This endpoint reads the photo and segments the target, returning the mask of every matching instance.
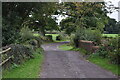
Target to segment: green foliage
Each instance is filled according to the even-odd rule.
[[[101,32],[99,30],[95,30],[87,29],[80,28],[79,30],[78,28],[75,34],[74,40],[77,40],[75,41],[80,40],[85,40],[97,42],[99,44],[100,44],[101,38]],[[78,42],[74,42],[77,43],[78,45]]]
[[[40,48],[42,43],[45,40],[45,37],[42,36],[42,35],[39,34],[39,35],[36,36],[36,35],[34,35],[34,32],[31,31],[30,28],[27,27],[26,26],[22,28],[20,33],[21,36],[21,38],[20,38],[20,43],[22,43],[31,46],[31,47],[34,46],[35,47],[36,46],[37,48]],[[32,46],[31,45],[32,45]]]
[[[18,65],[16,66],[18,67],[15,67],[8,71],[3,71],[3,78],[39,78],[39,73],[40,73],[43,60],[43,54],[37,54],[42,52],[41,49],[37,49],[37,51],[33,53],[34,55],[34,59],[27,60],[24,64]]]
[[[49,41],[53,41],[52,36],[53,35],[46,35],[46,36]]]
[[[91,3],[92,2],[87,3],[81,2],[82,3],[76,2],[73,2],[69,3],[65,3],[61,4],[62,6],[63,14],[68,15],[68,17],[67,18],[62,20],[61,25],[62,28],[60,29],[64,29],[67,34],[70,34],[75,32],[78,28],[78,27],[81,28],[90,28],[96,30],[96,29],[101,31],[102,32],[103,32],[103,28],[105,27],[104,25],[108,23],[108,18],[106,14],[107,11],[105,7],[105,4],[101,2],[102,3],[95,3],[97,2]],[[64,13],[65,12],[67,13]]]
[[[42,40],[40,41],[42,42],[46,40],[46,37],[39,33],[35,33],[33,32],[34,39]]]
[[[69,39],[69,36],[64,32],[60,32],[58,33],[60,37],[60,39],[64,41]]]
[[[106,51],[106,47],[101,46],[97,52],[95,53],[97,54],[103,58],[109,57],[108,56],[108,52]]]
[[[11,44],[10,46],[11,48],[11,52],[10,50],[9,55],[14,56],[12,58],[12,62],[11,63],[21,64],[22,63],[26,60],[32,58],[33,58],[32,49],[31,49],[28,47],[23,45],[17,44],[13,45],[15,44]],[[10,67],[9,65],[8,67]]]
[[[120,58],[119,50],[120,50],[118,47],[118,37],[114,38],[104,44],[105,45],[100,47],[100,48],[96,53],[96,54],[100,54],[98,55],[104,58],[109,58],[111,62],[111,63],[116,64],[120,64],[119,60]]]
[[[6,19],[2,19],[3,24],[2,29],[2,45],[5,46],[8,44],[15,43],[17,40],[18,38],[19,40],[20,36],[18,29],[19,31],[19,28],[17,28],[16,29],[15,24],[11,26],[11,23]],[[10,20],[13,21],[15,20]],[[16,26],[18,26],[17,24]],[[13,16],[13,18],[14,18],[14,17]],[[17,20],[16,19],[16,21],[17,21]]]
[[[94,40],[93,41],[97,42],[99,45],[101,43],[102,35],[100,30],[96,29],[97,30],[93,30]]]
[[[70,37],[70,44],[73,45],[74,45],[74,40],[73,39],[75,38],[75,34],[71,34]]]
[[[120,33],[120,21],[118,22],[114,19],[109,19],[108,24],[106,24],[104,29],[105,31],[105,33],[110,34],[116,34]]]
[[[46,19],[46,23],[45,30],[50,30],[48,31],[57,30],[59,29],[56,22],[55,23],[55,19],[54,19],[50,17]]]
[[[43,33],[44,36],[45,32],[45,28],[46,30],[51,29],[49,30],[54,29],[58,28],[57,27],[55,21],[51,16],[56,10],[56,5],[58,4],[54,3],[32,3],[26,2],[28,3],[24,2],[22,3],[14,2],[16,3],[11,3],[7,2],[9,3],[4,3],[2,4],[2,8],[3,12],[2,10],[3,16],[2,14],[3,18],[2,16],[3,27],[2,32],[3,30],[3,35],[2,33],[3,38],[2,43],[3,41],[3,46],[10,45],[8,44],[17,43],[15,42],[19,43],[20,34],[19,33],[22,27],[25,27],[22,25],[26,25],[29,26],[30,29],[38,30],[42,33]],[[55,26],[54,27],[54,28],[51,27]],[[47,26],[50,25],[49,27]],[[8,8],[9,6],[9,10]]]
[[[61,30],[65,30],[65,33],[70,35],[71,33],[75,31],[75,24],[73,23],[75,20],[75,19],[71,17],[67,17],[67,18],[62,20],[62,22],[60,22]]]
[[[119,59],[120,61],[120,56],[119,51],[120,49],[118,47],[118,37],[114,38],[113,39],[109,41],[108,47],[109,55],[108,55],[112,63],[116,64],[120,64]]]
[[[87,56],[89,52],[86,50],[82,48],[79,48],[80,53],[81,53],[86,56],[86,54]]]
[[[24,42],[28,40],[33,39],[33,34],[31,30],[27,27],[23,27],[20,32],[22,42]]]
[[[60,41],[61,40],[67,40],[68,38],[67,34],[66,34],[63,32],[59,32],[59,34],[56,38],[56,40]]]
[[[69,50],[74,51],[78,51],[84,55],[85,57],[89,52],[88,53],[85,49],[81,48],[75,48],[73,45],[69,44],[62,44],[64,45],[60,45],[59,48],[62,50]]]
[[[69,50],[74,49],[72,48],[74,47],[69,44],[62,44],[64,45],[60,45],[59,48],[62,50]]]
[[[70,50],[75,51],[79,51],[81,54],[85,56],[88,55],[89,52],[86,50],[82,48],[77,48],[75,47]]]
[[[4,49],[8,48],[9,47],[12,49],[6,53],[8,54],[4,54],[1,56],[3,61],[7,59],[8,59],[8,57],[12,56],[12,58],[7,64],[6,62],[6,66],[3,66],[3,69],[6,69],[4,70],[9,69],[12,67],[15,67],[16,65],[11,66],[13,65],[11,64],[21,64],[25,62],[25,61],[29,59],[34,58],[32,52],[32,48],[29,47],[21,44],[12,44],[10,45],[5,47]]]

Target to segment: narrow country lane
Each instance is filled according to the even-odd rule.
[[[58,43],[53,43],[45,44],[41,47],[43,47],[45,51],[44,55],[45,53],[45,60],[43,64],[41,74],[40,72],[40,77],[43,78],[115,78],[116,76],[110,72],[101,68],[98,66],[85,60],[80,53],[73,51],[64,51],[59,49],[58,46],[65,43],[66,42],[60,42]]]

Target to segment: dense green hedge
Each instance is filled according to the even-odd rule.
[[[111,63],[116,64],[120,64],[119,60],[120,62],[120,55],[119,51],[120,53],[120,48],[118,46],[118,37],[111,39],[109,39],[109,41],[103,44],[103,46],[102,44],[100,48],[96,53],[97,55],[98,53],[100,57],[105,58],[109,58]]]

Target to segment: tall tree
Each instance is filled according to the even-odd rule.
[[[103,31],[104,25],[107,24],[108,20],[107,14],[107,10],[105,8],[105,3],[89,2],[88,3],[84,2],[74,2],[72,3],[65,3],[61,4],[65,7],[62,7],[63,12],[64,14],[70,16],[65,20],[64,19],[61,23],[63,28],[64,26],[65,28],[65,26],[67,23],[64,23],[67,21],[68,23],[68,19],[69,17],[69,23],[70,23],[75,26],[70,30],[73,30],[73,32],[75,28],[76,29],[78,27],[83,27],[87,28],[98,29],[102,31]],[[69,25],[68,24],[65,29],[67,30],[65,31],[69,31],[66,29],[69,29]]]
[[[120,29],[120,22],[118,22],[114,19],[109,19],[108,24],[105,26],[104,31],[105,29],[106,33],[113,34],[118,34]]]
[[[3,17],[2,16],[3,20],[2,18],[3,22],[3,35],[2,33],[3,39],[2,37],[3,41],[3,45],[5,45],[13,43],[20,37],[19,34],[20,29],[24,26],[22,25],[28,25],[33,29],[41,28],[42,30],[40,31],[44,31],[44,27],[46,26],[47,22],[46,22],[48,18],[49,17],[53,14],[54,14],[56,8],[55,8],[57,4],[55,3],[46,3],[42,2],[40,3],[36,3],[26,2],[28,3],[22,2],[11,2],[13,3],[7,2],[6,4],[6,2],[2,4],[2,11],[3,9],[2,13]],[[37,25],[40,25],[36,27],[36,21],[38,21]],[[30,16],[31,14],[31,18]],[[31,25],[33,26],[30,26]],[[43,27],[40,27],[41,26]]]

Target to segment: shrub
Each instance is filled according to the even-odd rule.
[[[94,35],[93,41],[98,43],[99,45],[101,43],[102,35],[101,36],[101,31],[97,29],[93,31],[93,37]]]
[[[120,64],[119,60],[120,58],[120,53],[119,55],[120,48],[118,48],[118,37],[111,39],[109,42],[107,51],[109,51],[109,55],[108,55],[112,63],[119,64]]]
[[[11,49],[11,50],[9,54],[10,55],[12,56],[13,54],[13,60],[12,58],[13,62],[14,63],[19,64],[25,60],[29,58],[33,58],[33,56],[32,52],[30,48],[26,46],[18,44],[12,44],[10,45]]]
[[[10,69],[16,66],[18,65],[16,64],[21,64],[25,62],[25,61],[29,59],[34,58],[33,53],[37,52],[38,54],[39,53],[39,54],[43,52],[43,49],[42,48],[35,48],[37,49],[33,50],[32,49],[30,45],[28,46],[29,45],[15,44],[11,44],[11,45],[3,47],[2,49],[4,49],[4,50],[10,47],[11,47],[11,50],[7,52],[1,56],[3,61],[7,59],[9,58],[7,57],[11,57],[9,56],[13,57],[9,60],[11,61],[6,62],[2,67],[4,68],[2,69]],[[39,51],[38,53],[38,49],[39,49]]]
[[[48,39],[46,37],[39,33],[33,33],[34,38],[38,38],[42,40],[40,41],[46,41]]]
[[[43,39],[40,37],[34,37],[33,40],[36,41],[37,47],[37,48],[41,48],[41,44],[43,43]]]
[[[103,36],[103,38],[107,39],[108,37],[107,36]]]
[[[0,30],[2,30],[2,34],[1,32],[2,38],[1,37],[2,41],[1,43],[3,47],[4,46],[12,44],[16,42],[16,39],[20,38],[20,36],[19,32],[20,27],[17,27],[19,26],[14,23],[15,21],[18,21],[13,18],[14,17],[17,17],[13,14],[15,16],[12,17],[14,21],[15,20],[14,22],[13,20],[13,23],[12,25],[11,22],[12,24],[11,20],[9,23],[9,19],[8,18],[4,19],[6,18],[2,18],[2,22],[1,21],[0,23],[2,23],[2,27],[1,26]],[[19,28],[19,29],[18,29],[18,28]]]
[[[75,38],[75,34],[71,34],[70,37],[70,44],[73,45],[75,44],[73,39]]]
[[[81,29],[77,29],[76,33],[75,31],[75,36],[73,40],[76,46],[77,46],[78,42],[78,40],[84,40],[93,41],[99,44],[101,43],[101,40],[102,36],[100,31],[96,29],[97,30],[92,30],[89,28],[90,29],[79,28]]]
[[[120,61],[120,56],[119,51],[120,53],[120,48],[118,48],[118,37],[114,38],[108,41],[108,43],[107,43],[103,46],[101,46],[99,50],[98,49],[97,54],[100,54],[98,55],[104,58],[109,58],[111,62],[112,63],[116,64],[120,64],[119,59]]]
[[[21,41],[24,42],[33,38],[33,34],[31,30],[27,27],[26,26],[22,28],[20,32],[21,37]]]
[[[22,28],[20,33],[21,37],[21,42],[18,43],[22,43],[28,45],[30,45],[28,44],[38,47],[36,48],[40,48],[43,40],[44,39],[40,34],[36,36],[35,34],[34,36],[34,34],[29,28],[25,26],[25,27]]]
[[[58,33],[59,35],[61,40],[68,40],[69,38],[69,36],[64,32],[60,32]]]
[[[38,41],[36,39],[32,39],[30,40],[25,42],[24,45],[32,50],[32,52],[36,50],[37,48],[41,48],[37,45],[39,45]],[[41,45],[40,44],[40,46],[41,46]]]
[[[85,56],[90,54],[88,54],[89,52],[83,48],[79,48],[80,53],[81,53]]]
[[[54,41],[52,39],[52,35],[46,35],[46,36],[49,41]]]
[[[57,37],[56,35],[56,40],[60,40],[58,41],[62,40],[65,40],[65,35],[58,35]]]
[[[98,49],[96,53],[101,57],[104,58],[108,57],[108,53],[105,48],[107,48],[105,46],[101,46],[99,49],[99,51]]]

